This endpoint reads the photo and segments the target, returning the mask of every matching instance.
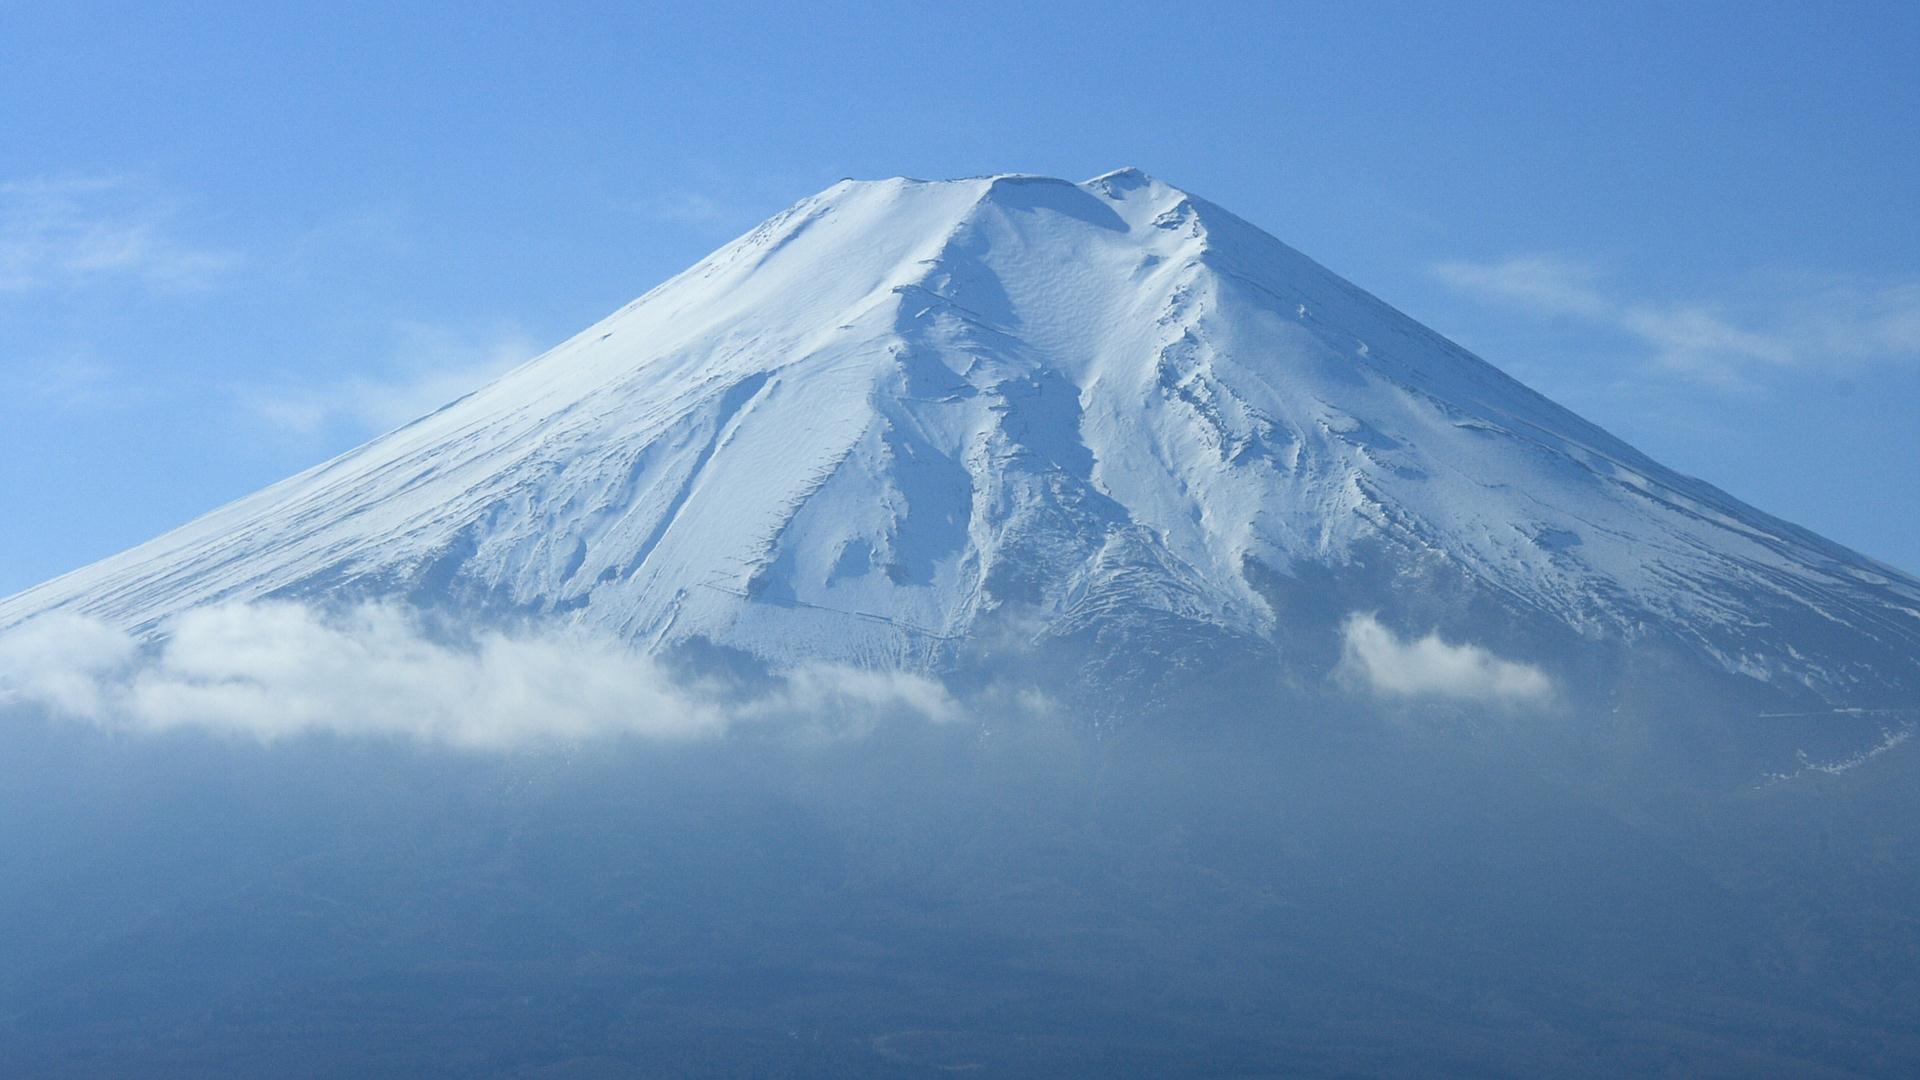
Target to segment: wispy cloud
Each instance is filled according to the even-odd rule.
[[[1602,317],[1612,312],[1613,304],[1598,290],[1598,273],[1594,268],[1571,260],[1550,256],[1538,255],[1512,258],[1492,263],[1453,261],[1438,263],[1432,268],[1435,276],[1451,287],[1485,298],[1507,302],[1542,314]]]
[[[1371,614],[1353,614],[1342,625],[1343,656],[1339,670],[1342,676],[1382,696],[1401,698],[1431,697],[1509,703],[1539,701],[1552,696],[1552,681],[1537,667],[1499,657],[1480,645],[1447,643],[1434,632],[1416,639],[1403,639]]]
[[[821,665],[794,670],[754,697],[733,698],[677,681],[651,659],[614,640],[566,627],[448,637],[397,605],[371,604],[331,613],[290,602],[227,605],[191,612],[169,625],[165,642],[151,648],[98,620],[56,612],[0,634],[0,697],[66,718],[139,733],[192,728],[269,741],[316,734],[408,740],[480,750],[505,750],[529,744],[622,736],[669,740],[708,738],[742,725],[770,723],[811,734],[858,735],[884,720],[951,721],[961,716],[960,706],[938,682],[916,675]]]
[[[8,364],[0,370],[0,392],[6,403],[54,413],[67,414],[125,405],[131,399],[123,374],[83,350],[49,353]]]
[[[1920,282],[1870,283],[1851,278],[1777,275],[1752,281],[1735,297],[1715,302],[1669,302],[1632,296],[1612,287],[1596,266],[1560,257],[1534,255],[1486,263],[1451,261],[1433,266],[1434,276],[1460,292],[1545,317],[1573,318],[1640,341],[1650,361],[1670,371],[1706,382],[1739,385],[1768,370],[1857,370],[1879,364],[1920,362]]]
[[[378,372],[353,374],[330,381],[269,388],[247,387],[242,396],[251,411],[277,429],[304,436],[341,426],[364,435],[393,429],[474,390],[537,354],[540,346],[527,334],[509,326],[481,332],[463,332],[423,323],[404,323],[395,328],[397,341]]]
[[[361,208],[324,218],[294,236],[288,250],[295,266],[304,266],[314,261],[315,257],[332,257],[343,251],[376,253],[384,259],[408,256],[417,251],[417,243],[409,229],[407,215],[396,206]]]
[[[738,221],[742,215],[733,208],[705,194],[689,192],[672,192],[659,195],[642,204],[648,215],[658,220],[680,225],[699,228],[709,228]]]
[[[126,178],[98,177],[17,181],[0,184],[0,294],[74,287],[105,280],[131,280],[160,291],[191,291],[207,287],[241,263],[238,253],[193,242],[180,236],[176,210],[145,185]]]

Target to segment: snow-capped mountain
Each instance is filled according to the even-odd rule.
[[[780,663],[810,659],[936,667],[1010,626],[1026,641],[1079,638],[1171,656],[1172,639],[1217,640],[1289,658],[1354,609],[1522,654],[1544,638],[1689,657],[1708,668],[1843,704],[1909,703],[1920,682],[1920,583],[1659,465],[1224,210],[1131,169],[1079,183],[1029,176],[840,183],[795,205],[571,340],[429,416],[143,545],[0,602],[0,628],[52,609],[72,609],[147,632],[198,604],[269,597],[391,595],[479,612],[559,614],[654,648],[699,637]]]

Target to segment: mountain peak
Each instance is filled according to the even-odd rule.
[[[1163,183],[1136,167],[1126,166],[1102,174],[1084,182],[1082,186],[1112,191],[1124,191],[1159,185]]]

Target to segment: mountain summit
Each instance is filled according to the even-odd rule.
[[[1668,469],[1530,390],[1232,214],[1132,169],[1080,183],[1018,174],[952,181],[845,181],[798,203],[562,345],[433,414],[136,548],[0,602],[0,629],[51,609],[71,609],[151,634],[183,610],[226,600],[389,596],[486,616],[562,615],[654,650],[698,639],[782,664],[816,659],[939,669],[988,641],[1079,642],[1110,664],[1181,663],[1219,648],[1324,674],[1342,621],[1356,612],[1544,663],[1557,656],[1656,654],[1755,687],[1843,707],[1909,703],[1920,682],[1920,583]]]

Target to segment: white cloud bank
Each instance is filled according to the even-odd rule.
[[[62,613],[43,617],[0,635],[0,696],[68,718],[136,732],[196,728],[270,741],[311,734],[400,738],[477,749],[509,749],[523,744],[623,735],[672,741],[715,736],[737,725],[798,717],[816,730],[858,732],[887,717],[914,717],[938,723],[959,718],[960,707],[939,683],[917,675],[826,666],[791,671],[774,689],[747,701],[722,701],[717,695],[677,683],[651,659],[616,642],[569,630],[516,634],[486,631],[458,644],[436,639],[405,609],[373,603],[330,615],[291,602],[205,608],[177,619],[163,643],[144,648],[128,635],[96,620]]]
[[[1415,640],[1404,640],[1370,614],[1351,614],[1342,626],[1343,646],[1341,673],[1380,695],[1399,698],[1432,697],[1492,702],[1520,703],[1544,700],[1552,694],[1552,681],[1537,667],[1505,659],[1473,644],[1448,644],[1434,632]]]

